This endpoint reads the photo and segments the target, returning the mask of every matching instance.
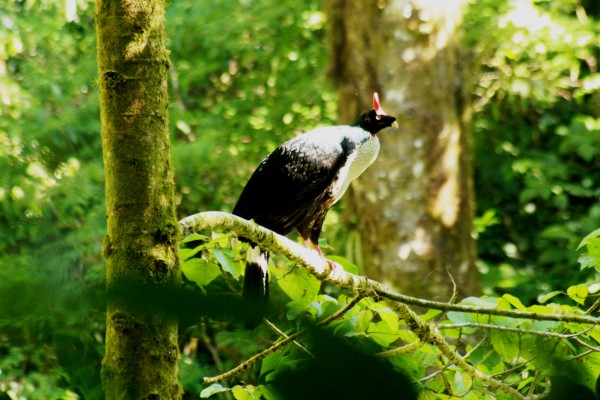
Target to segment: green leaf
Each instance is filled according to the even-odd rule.
[[[311,303],[318,294],[321,282],[313,276],[307,273],[305,269],[296,267],[277,282],[279,286],[288,297],[293,301],[301,305],[307,305]]]
[[[584,304],[589,292],[588,286],[580,284],[582,285],[578,285],[572,286],[567,289],[567,293],[570,298],[579,304],[582,305]]]
[[[591,337],[598,343],[600,343],[600,327],[598,326],[594,326],[589,333],[590,337]]]
[[[182,270],[187,278],[202,287],[209,284],[221,274],[219,267],[215,264],[198,258],[193,258],[185,261],[182,265]]]
[[[387,323],[390,329],[394,332],[398,330],[399,323],[399,319],[397,313],[392,310],[386,303],[380,302],[376,302],[366,298],[363,302],[368,308],[377,313],[383,322]]]
[[[260,398],[260,391],[255,386],[251,385],[244,386],[236,385],[231,390],[233,395],[236,400],[254,400]]]
[[[231,274],[235,280],[239,279],[241,272],[241,263],[237,262],[234,258],[230,249],[213,248],[210,251],[218,261],[223,270]]]
[[[230,389],[224,387],[220,384],[218,383],[214,383],[208,387],[203,389],[200,394],[201,399],[202,398],[207,398],[213,395],[214,394],[224,392],[229,390]]]
[[[376,342],[385,348],[386,348],[400,337],[397,333],[397,330],[392,329],[385,321],[380,321],[376,323],[371,323],[367,331],[368,335]]]
[[[600,228],[595,230],[582,239],[582,240],[577,248],[577,250],[580,250],[583,246],[587,246],[591,239],[596,238],[599,236],[600,236]]]
[[[180,248],[179,251],[179,256],[180,260],[186,260],[193,256],[202,250],[204,247],[203,245],[192,248]]]
[[[551,299],[552,298],[564,292],[556,290],[545,294],[540,295],[537,297],[537,301],[540,303],[544,303]]]
[[[493,346],[497,353],[507,361],[511,361],[518,355],[519,351],[519,344],[518,335],[512,333],[496,330],[491,330],[490,335],[490,339]]]
[[[456,396],[460,397],[465,395],[471,388],[473,383],[471,377],[468,373],[464,373],[460,371],[456,371],[454,375],[454,379],[450,382],[452,390],[452,393]]]
[[[442,311],[441,310],[429,309],[425,314],[421,315],[421,319],[422,319],[426,321],[437,316],[438,315],[442,313]]]
[[[526,308],[518,298],[510,294],[506,293],[501,297],[506,300],[514,307],[518,310],[526,310]]]
[[[264,385],[259,385],[258,387],[261,393],[265,400],[279,400],[277,396],[275,396],[275,394],[270,392],[269,387]]]
[[[185,243],[193,241],[202,241],[204,242],[209,240],[208,236],[199,234],[197,233],[192,233],[184,238],[181,242],[181,243]]]
[[[468,323],[475,322],[475,320],[472,315],[471,313],[467,313],[451,311],[452,312],[448,312],[447,316],[449,320],[455,323]]]
[[[582,270],[590,268],[595,268],[600,264],[600,260],[595,257],[592,256],[587,253],[583,253],[578,259],[578,261],[580,265],[580,270]]]
[[[482,216],[475,218],[473,222],[473,226],[478,233],[483,233],[489,227],[500,223],[500,220],[497,215],[497,211],[494,209],[487,209]]]
[[[497,298],[487,297],[481,298],[473,297],[469,297],[462,300],[459,304],[463,305],[467,305],[479,307],[484,308],[497,308],[499,304]],[[455,312],[453,311],[448,313],[448,319],[454,322],[459,323],[464,323],[477,322],[475,317],[473,313],[469,313]]]
[[[570,356],[571,361],[565,362],[561,367],[565,370],[570,372],[569,377],[573,382],[583,385],[595,391],[596,380],[600,372],[600,354],[596,352],[583,357]]]
[[[485,297],[481,298],[475,297],[468,297],[464,299],[458,304],[475,306],[485,308],[497,308],[499,304],[497,299],[492,297]]]

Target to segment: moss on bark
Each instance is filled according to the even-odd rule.
[[[167,74],[169,59],[165,44],[164,19],[165,1],[121,1],[99,0],[96,5],[99,78],[101,102],[101,117],[107,212],[107,234],[103,250],[107,264],[106,275],[108,292],[125,283],[149,288],[169,284],[181,278],[177,256],[177,225],[174,203],[174,188],[168,131],[168,107]],[[177,380],[178,363],[177,322],[159,310],[148,309],[137,299],[108,296],[107,317],[106,354],[103,363],[102,374],[107,399],[180,399],[181,390]]]

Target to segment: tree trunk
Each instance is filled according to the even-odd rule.
[[[124,296],[123,286],[130,295],[140,292],[146,302],[152,300],[160,288],[179,281],[180,273],[177,255],[177,223],[174,204],[174,187],[168,131],[168,96],[167,89],[168,53],[165,47],[164,18],[164,0],[150,0],[134,2],[99,0],[96,7],[97,21],[99,80],[101,100],[101,120],[108,224],[104,247],[107,287],[109,294],[107,309],[106,355],[103,361],[102,374],[107,399],[177,399],[182,395],[177,379],[179,353],[177,345],[177,321],[168,317],[165,311],[134,300],[140,296]]]
[[[388,130],[380,134],[382,146],[378,160],[356,181],[346,199],[351,213],[359,216],[357,228],[361,238],[363,264],[367,275],[410,294],[440,300],[449,299],[453,289],[449,272],[457,283],[458,296],[475,295],[480,292],[479,277],[475,265],[475,249],[472,235],[473,195],[466,125],[468,118],[461,78],[467,66],[461,55],[457,37],[461,19],[462,1],[410,0],[389,2],[376,0],[328,0],[327,7],[330,24],[330,75],[339,87],[340,120],[347,122],[369,107],[372,91],[381,91],[384,111],[399,118],[399,131]]]

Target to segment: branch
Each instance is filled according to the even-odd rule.
[[[180,232],[184,237],[199,230],[220,228],[232,231],[240,236],[250,239],[265,248],[277,252],[298,263],[319,279],[329,281],[342,288],[351,290],[368,295],[374,295],[401,303],[445,311],[452,311],[526,319],[578,323],[596,325],[600,324],[600,319],[584,315],[554,314],[542,314],[516,310],[496,309],[465,305],[451,304],[416,298],[392,291],[376,281],[338,269],[335,274],[329,274],[330,268],[327,262],[314,251],[306,248],[283,236],[277,234],[255,223],[224,212],[209,211],[188,216],[179,222]]]
[[[384,287],[379,282],[338,269],[333,275],[326,260],[313,251],[302,246],[255,223],[224,212],[204,212],[187,217],[179,222],[180,233],[185,236],[200,230],[220,228],[232,231],[258,244],[262,247],[279,253],[305,267],[307,271],[321,280],[327,280],[342,288],[353,290],[358,293],[356,300],[363,296],[374,295],[391,300],[400,317],[406,322],[409,329],[417,335],[421,343],[433,343],[451,364],[455,364],[473,377],[479,379],[492,390],[505,392],[517,399],[525,399],[526,397],[513,387],[483,373],[472,366],[444,339],[438,328],[426,322],[405,305],[409,304],[447,311],[454,311],[540,320],[546,320],[564,322],[572,322],[595,325],[599,323],[600,319],[587,316],[538,314],[524,311],[483,308],[473,306],[449,304],[420,299],[396,293]],[[259,360],[300,336],[303,330],[289,336],[222,375],[204,378],[204,383],[212,383],[233,376],[252,365]],[[337,317],[349,308],[349,304],[339,312],[319,324],[324,324]],[[538,394],[526,398],[539,398]],[[392,356],[385,353],[381,356]]]
[[[526,399],[523,395],[511,386],[500,381],[480,371],[468,363],[465,358],[455,351],[443,337],[438,328],[426,322],[404,304],[396,302],[397,306],[396,310],[401,318],[405,320],[410,330],[419,336],[421,342],[432,343],[439,349],[442,354],[446,356],[449,362],[456,365],[471,376],[480,380],[493,391],[501,391],[509,394],[516,399]]]
[[[515,328],[499,325],[479,323],[456,323],[452,324],[442,324],[438,325],[438,329],[442,330],[449,329],[472,328],[506,331],[521,334],[526,334],[550,337],[554,337],[562,339],[575,339],[579,336],[589,332],[592,327],[576,333],[570,334],[566,334],[544,331],[524,330],[526,329]]]
[[[222,374],[211,377],[205,377],[203,381],[207,384],[214,383],[234,376],[238,374],[275,351],[289,343],[293,342],[305,332],[305,330],[301,330],[291,335],[287,336],[282,341],[278,342],[230,370]],[[330,316],[318,323],[317,326],[325,325],[340,317],[357,303],[363,296],[357,295],[352,299],[342,308]]]

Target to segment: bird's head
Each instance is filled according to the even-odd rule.
[[[395,117],[386,114],[383,110],[380,104],[378,95],[375,91],[373,95],[373,109],[362,114],[354,124],[354,126],[358,126],[372,134],[375,134],[385,128],[392,126],[397,127],[398,125]]]

